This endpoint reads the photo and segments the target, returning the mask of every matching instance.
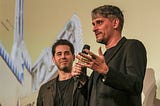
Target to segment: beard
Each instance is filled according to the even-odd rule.
[[[60,70],[67,73],[71,72],[71,68],[67,65],[60,65],[62,66],[57,66],[59,70]]]
[[[61,68],[62,71],[67,73],[71,71],[69,67],[65,66],[66,67]]]
[[[107,40],[102,39],[100,40],[97,39],[96,42],[99,43],[103,44],[107,44]]]
[[[96,37],[96,41],[97,43],[106,44],[107,43],[107,39],[103,36],[106,36],[102,34],[101,35],[97,35]]]

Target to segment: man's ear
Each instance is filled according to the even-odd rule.
[[[55,64],[55,59],[53,55],[52,58],[52,60]]]
[[[75,59],[75,55],[73,55],[73,62]]]
[[[118,18],[114,18],[116,19],[113,19],[112,23],[114,28],[117,29],[118,29],[120,22]]]

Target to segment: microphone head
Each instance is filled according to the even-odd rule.
[[[83,46],[82,53],[88,54],[83,50],[86,49],[90,50],[90,46],[86,44]]]

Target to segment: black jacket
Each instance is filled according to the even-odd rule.
[[[58,78],[56,78],[52,80],[51,80],[40,87],[40,88],[37,100],[37,106],[54,106],[54,100],[56,97],[56,80]],[[86,92],[83,92],[86,90],[80,90],[83,88],[78,88],[79,81],[76,79],[74,79],[73,92],[73,93],[72,97],[68,97],[71,98],[72,98],[72,103],[71,103],[72,105],[70,106],[85,106],[86,104],[86,94],[87,96]],[[67,104],[64,106],[68,106]]]
[[[141,106],[141,94],[143,86],[143,81],[145,73],[147,60],[145,47],[143,45],[140,41],[136,40],[128,40],[124,37],[123,37],[116,46],[114,50],[109,57],[106,57],[104,53],[106,64],[108,64],[109,68],[109,70],[107,74],[106,75],[102,75],[94,71],[91,75],[90,78],[88,88],[88,96],[90,100],[91,96],[91,91],[94,84],[96,84],[96,88],[93,90],[96,90],[96,99],[93,101],[96,101],[96,106]]]

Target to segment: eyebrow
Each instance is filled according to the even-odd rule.
[[[68,50],[63,52],[66,53],[67,51],[67,53],[71,51]],[[55,52],[58,53],[62,53],[62,51],[57,51],[59,52]]]
[[[104,22],[104,19],[98,19],[93,22],[92,20],[92,25],[94,25],[94,23]]]

